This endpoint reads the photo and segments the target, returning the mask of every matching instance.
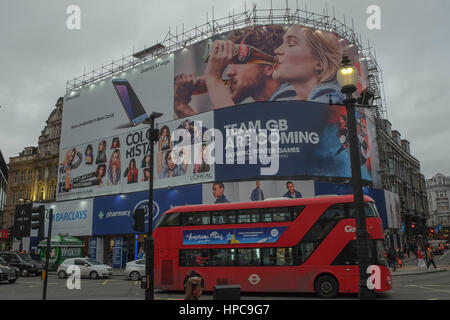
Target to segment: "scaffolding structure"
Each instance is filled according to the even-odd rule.
[[[376,57],[371,47],[363,48],[361,44],[361,35],[354,31],[353,21],[351,27],[346,24],[345,17],[343,23],[337,19],[333,8],[331,13],[325,7],[322,14],[308,11],[306,4],[303,10],[298,7],[291,9],[286,1],[286,9],[257,9],[255,3],[251,10],[246,8],[240,13],[231,12],[226,18],[214,19],[214,7],[212,13],[212,18],[206,17],[206,23],[186,31],[183,24],[180,34],[177,27],[175,33],[169,30],[163,41],[138,52],[134,52],[130,55],[87,72],[66,82],[66,94],[74,93],[79,89],[124,72],[148,61],[154,60],[209,38],[217,36],[227,32],[255,25],[284,24],[296,24],[316,29],[333,32],[357,46],[360,56],[367,61],[369,81],[368,85],[375,93],[373,110],[376,120],[385,119],[387,117],[381,69],[376,61]]]

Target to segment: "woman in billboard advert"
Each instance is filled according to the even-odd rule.
[[[90,144],[86,147],[85,154],[85,164],[87,164],[89,165],[93,163],[93,148],[91,144]]]
[[[110,158],[108,170],[108,185],[116,185],[120,182],[121,168],[121,158],[120,151],[121,150],[118,149],[114,150]]]
[[[170,131],[168,127],[169,126],[164,125],[160,130],[159,143],[159,151],[164,151],[173,149],[172,148],[172,144],[170,135]]]
[[[309,28],[297,25],[292,25],[286,32],[283,37],[283,43],[275,50],[276,58],[276,63],[274,67],[273,78],[281,82],[289,82],[294,88],[297,94],[295,100],[305,100],[326,103],[331,99],[333,103],[341,103],[345,97],[341,92],[341,88],[336,81],[336,73],[341,63],[342,59],[340,45],[337,37],[334,33]]]
[[[141,164],[141,168],[149,168],[150,166],[150,155],[145,155],[143,159],[142,160]]]
[[[172,156],[172,151],[168,150],[170,151],[164,152],[158,152],[158,171],[159,179],[181,176],[185,174],[188,165],[187,161],[182,161],[181,160],[182,164],[177,164],[173,161]],[[180,154],[179,157],[183,159],[183,154]],[[186,154],[187,160],[191,156]],[[187,151],[190,148],[186,148]]]
[[[72,180],[70,174],[70,170],[78,168],[82,161],[82,156],[81,152],[77,151],[76,148],[72,148],[66,152],[65,159],[60,168],[60,173],[65,175],[63,179],[65,180],[65,188],[63,188],[67,191],[71,189],[72,187]],[[74,164],[74,160],[77,155],[78,159]]]
[[[99,164],[96,171],[96,177],[99,186],[103,186],[103,177],[105,176],[106,172],[106,165],[104,164]]]
[[[128,182],[127,183],[129,184],[138,182],[138,170],[136,166],[136,162],[135,159],[131,159],[128,167],[125,171],[124,173],[124,177],[126,177]]]
[[[147,168],[143,169],[143,176],[141,180],[141,182],[149,181],[150,177],[151,177],[151,173],[150,168]]]
[[[194,170],[193,173],[197,173],[208,172],[210,171],[210,165],[206,162],[207,156],[207,144],[203,143],[199,148],[200,149],[199,156],[200,159],[197,159],[197,160],[194,166]]]
[[[102,163],[106,163],[107,160],[106,155],[106,141],[104,140],[100,142],[98,146],[98,152],[96,160],[96,162],[94,163],[98,164]]]

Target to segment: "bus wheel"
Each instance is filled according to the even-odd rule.
[[[327,275],[323,275],[318,278],[315,282],[315,291],[317,295],[321,298],[334,298],[337,296],[338,292],[338,285],[337,281],[333,276]]]

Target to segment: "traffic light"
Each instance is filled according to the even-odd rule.
[[[34,230],[38,230],[38,238],[44,238],[45,218],[45,206],[43,205],[38,206],[40,207],[33,207],[32,209],[31,222],[31,229]]]
[[[8,229],[8,239],[13,240],[15,235],[14,228],[15,227],[11,227],[9,228]]]
[[[133,225],[133,230],[140,232],[145,232],[145,209],[141,208],[134,210],[133,216],[132,214],[134,220]]]
[[[15,212],[14,221],[14,225],[15,235],[16,239],[21,239],[24,237],[29,237],[30,235],[30,223],[31,217],[32,203],[28,203],[26,204],[20,205],[16,205]]]

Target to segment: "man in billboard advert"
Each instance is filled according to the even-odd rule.
[[[296,190],[295,189],[294,183],[292,181],[288,181],[286,184],[286,186],[288,190],[283,196],[283,197],[292,198],[302,198],[302,193]]]
[[[262,189],[261,190],[261,185],[260,181],[256,181],[256,188],[252,191],[251,196],[251,200],[254,201],[259,201],[264,200],[264,193]]]
[[[228,203],[230,202],[226,197],[224,194],[224,190],[225,188],[223,183],[221,182],[215,182],[212,187],[212,191],[213,195],[216,199],[217,200],[213,203]]]
[[[283,37],[283,43],[275,50],[276,60],[277,61],[274,67],[273,78],[281,82],[290,82],[296,91],[296,100],[305,100],[324,103],[328,103],[330,99],[334,103],[341,103],[345,97],[341,92],[341,88],[336,81],[336,73],[341,63],[342,55],[338,37],[334,33],[305,27],[298,25],[291,25]]]
[[[289,84],[283,84],[272,78],[274,57],[274,50],[281,45],[284,32],[282,26],[253,26],[231,32],[225,40],[215,40],[209,54],[205,72],[203,76],[180,74],[175,77],[175,112],[178,117],[185,117],[195,113],[189,105],[193,94],[208,93],[213,108],[221,108],[238,104],[249,98],[253,101],[267,101],[292,100],[296,93]],[[246,62],[238,61],[242,50],[246,50]],[[227,79],[227,86],[222,78],[224,74]],[[239,49],[235,48],[237,44]]]

